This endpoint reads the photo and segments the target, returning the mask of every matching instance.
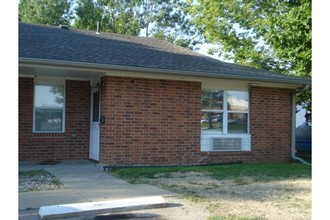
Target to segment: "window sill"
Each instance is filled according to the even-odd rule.
[[[206,153],[236,153],[245,152],[243,153],[247,152],[251,152],[251,150],[207,150],[209,151],[205,150],[201,150],[201,152]]]
[[[61,137],[65,136],[65,132],[58,132],[54,133],[44,132],[34,132],[33,135],[35,137]]]

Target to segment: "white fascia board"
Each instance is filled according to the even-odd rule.
[[[75,70],[90,71],[102,73],[106,72],[106,75],[111,75],[116,76],[117,74],[121,76],[132,75],[136,77],[150,78],[151,77],[163,77],[167,78],[169,75],[171,79],[177,78],[178,75],[181,80],[190,80],[196,77],[200,79],[218,79],[238,81],[243,81],[249,84],[253,84],[261,86],[264,84],[268,84],[272,87],[276,87],[298,89],[305,85],[309,85],[312,83],[306,79],[304,84],[301,80],[287,79],[276,78],[270,79],[255,77],[251,77],[239,75],[232,75],[213,73],[196,72],[176,70],[167,69],[149,68],[141,67],[125,66],[104,64],[90,63],[77,62],[56,60],[52,60],[29,58],[23,58],[19,57],[19,66],[33,67],[62,68]]]

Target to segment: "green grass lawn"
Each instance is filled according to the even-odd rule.
[[[183,198],[187,198],[200,205],[203,204],[207,207],[218,207],[213,210],[212,208],[208,209],[214,211],[213,216],[207,219],[212,220],[260,220],[265,218],[256,215],[248,216],[245,214],[237,214],[233,210],[234,214],[229,216],[221,209],[219,204],[225,204],[231,207],[230,204],[212,200],[199,194],[198,188],[202,188],[202,193],[213,189],[215,194],[219,192],[215,189],[220,186],[217,183],[213,186],[207,184],[204,186],[199,183],[192,182],[187,185],[181,185],[175,182],[159,182],[157,178],[175,178],[173,174],[179,172],[184,174],[186,172],[194,172],[203,173],[217,180],[228,180],[234,183],[233,187],[241,186],[243,187],[252,183],[271,184],[280,180],[289,181],[306,181],[303,179],[311,179],[311,165],[296,163],[272,163],[270,164],[241,164],[219,165],[191,166],[178,166],[154,167],[113,168],[110,172],[114,175],[126,180],[130,183],[147,183],[154,184],[169,190],[173,190]],[[288,204],[300,206],[302,210],[298,209],[300,213],[305,210],[309,210],[311,204],[309,200],[302,200],[299,196],[296,198],[294,192],[289,190],[285,195],[288,197],[277,197],[272,203],[285,208]],[[263,212],[267,211],[267,205],[264,205],[266,199],[260,202],[260,207]],[[227,193],[233,193],[229,191],[224,191],[223,196]],[[244,194],[245,199],[248,195]],[[193,184],[191,188],[189,184]],[[293,201],[292,198],[297,199]],[[224,186],[223,190],[226,190]],[[254,191],[258,189],[254,188]]]
[[[19,174],[20,177],[36,177],[46,175],[50,175],[47,171],[43,170],[32,170],[30,171],[20,171]]]
[[[296,163],[272,163],[270,164],[242,164],[220,165],[192,166],[182,166],[160,167],[146,167],[124,168],[113,168],[110,172],[114,175],[124,179],[131,183],[136,183],[139,179],[144,178],[155,178],[155,175],[160,173],[183,172],[188,172],[192,171],[197,172],[204,172],[216,179],[220,180],[225,179],[236,179],[240,177],[252,177],[256,180],[267,181],[267,179],[282,178],[294,178],[292,179],[301,178],[311,178],[311,165],[307,165]]]

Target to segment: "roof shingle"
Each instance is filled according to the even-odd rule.
[[[260,80],[281,82],[285,83],[310,84],[310,79],[295,77],[283,74],[224,62],[205,56],[193,51],[167,42],[152,38],[148,38],[110,33],[95,34],[97,32],[73,29],[62,29],[58,27],[35,24],[19,23],[19,58],[31,58],[43,60],[49,60],[66,61],[132,67],[136,67],[174,71],[182,71],[196,73],[207,74],[237,78],[254,79]]]

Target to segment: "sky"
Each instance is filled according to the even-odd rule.
[[[208,54],[208,49],[212,48],[212,45],[210,44],[205,44],[201,45],[199,50],[197,50],[195,51],[202,54],[213,58],[216,59],[227,62],[229,61],[225,61],[222,57],[220,57],[217,55],[212,55]]]

